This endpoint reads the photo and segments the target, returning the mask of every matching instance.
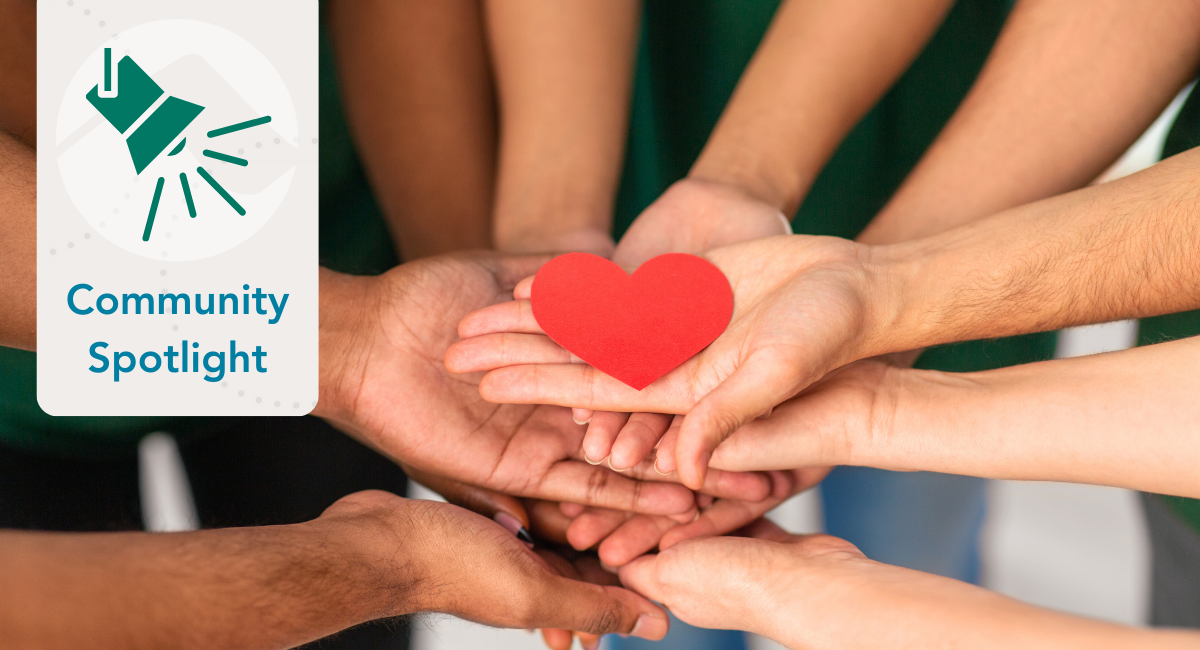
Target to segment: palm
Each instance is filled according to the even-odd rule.
[[[346,358],[351,359],[338,384],[344,386],[341,412],[332,419],[389,455],[420,470],[510,494],[580,502],[607,502],[613,507],[665,513],[683,512],[691,507],[691,493],[680,486],[656,483],[644,485],[577,460],[584,429],[572,422],[569,409],[550,406],[500,405],[486,402],[480,397],[477,376],[454,375],[447,371],[443,359],[446,350],[457,338],[455,325],[466,313],[510,298],[515,279],[536,269],[536,261],[504,261],[492,258],[441,258],[400,266],[372,283],[369,304]]]
[[[621,239],[613,255],[614,261],[626,268],[635,268],[655,256],[670,252],[699,254],[723,246],[759,238],[791,233],[787,220],[780,211],[729,186],[690,179],[685,179],[676,183],[640,214]]]
[[[735,307],[730,326],[712,345],[640,392],[584,365],[570,363],[569,355],[543,337],[514,338],[510,335],[494,334],[458,343],[446,359],[456,370],[492,370],[481,383],[481,392],[489,401],[552,404],[601,410],[687,413],[677,448],[681,478],[692,488],[703,482],[702,457],[739,426],[788,399],[832,369],[854,360],[852,346],[864,324],[859,248],[851,242],[832,238],[793,236],[762,239],[713,251],[706,256],[725,272],[734,290]],[[531,333],[540,331],[527,312],[516,302],[473,314],[462,326],[466,334],[486,334],[518,326]]]

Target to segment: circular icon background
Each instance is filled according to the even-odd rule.
[[[64,93],[55,132],[55,156],[67,194],[84,219],[102,236],[123,249],[148,258],[173,261],[199,260],[230,250],[254,235],[276,212],[290,188],[298,156],[299,132],[294,105],[285,83],[269,60],[254,46],[229,30],[192,19],[148,22],[114,36],[84,61]],[[105,71],[111,74],[106,98],[95,91],[105,87]]]

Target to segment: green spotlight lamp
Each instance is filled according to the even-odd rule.
[[[114,68],[111,48],[105,48],[104,79],[87,93],[86,98],[112,126],[124,135],[136,171],[138,175],[165,150],[205,108],[199,105],[166,95],[160,86],[128,56],[124,56]],[[167,155],[174,155],[184,148],[185,138]]]

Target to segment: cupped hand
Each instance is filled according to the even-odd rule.
[[[609,567],[620,567],[654,549],[665,550],[685,540],[731,533],[760,518],[792,496],[808,489],[820,482],[831,468],[813,468],[769,472],[773,490],[766,499],[754,501],[698,495],[699,514],[693,521],[680,522],[670,517],[638,514],[593,507],[585,508],[566,524],[563,537],[577,550],[595,548],[601,561]],[[546,524],[538,522],[538,526],[545,528]]]
[[[982,615],[993,615],[999,620],[1012,609],[1028,607],[962,582],[871,561],[848,542],[826,535],[792,535],[762,519],[741,532],[748,537],[723,537],[688,540],[656,555],[643,556],[620,569],[622,584],[662,604],[683,621],[703,627],[753,631],[789,647],[810,649],[951,647],[978,637],[982,629],[970,627]]]
[[[791,234],[790,224],[782,212],[732,185],[711,181],[687,178],[676,182],[638,216],[622,237],[613,254],[613,261],[627,269],[633,269],[657,255],[674,252],[698,254],[728,245],[765,237]]]
[[[736,429],[771,410],[835,368],[877,353],[880,314],[885,312],[886,298],[872,274],[868,248],[846,240],[826,237],[790,236],[761,239],[716,250],[704,255],[725,273],[734,291],[734,312],[728,329],[707,348],[640,392],[572,358],[570,354],[544,336],[532,315],[528,299],[532,281],[525,281],[515,290],[516,301],[503,303],[469,314],[458,327],[463,339],[446,354],[446,365],[457,372],[489,371],[480,384],[481,393],[489,402],[551,404],[608,411],[685,414],[676,445],[676,468],[683,484],[698,490],[703,484],[712,451]]]
[[[378,572],[376,590],[393,585],[405,600],[403,610],[411,612],[442,612],[495,627],[514,628],[556,628],[592,634],[623,633],[650,639],[662,639],[669,626],[665,613],[644,598],[617,586],[588,582],[586,578],[605,578],[593,560],[576,565],[547,551],[533,551],[495,522],[448,503],[404,499],[379,490],[355,493],[335,503],[311,525],[354,530],[354,549]]]
[[[516,280],[535,271],[543,259],[498,257],[493,254],[434,258],[406,264],[377,277],[353,277],[322,270],[320,328],[320,400],[315,413],[391,457],[417,469],[499,492],[657,514],[682,514],[695,507],[691,490],[663,482],[643,482],[582,461],[580,449],[584,428],[572,422],[569,409],[552,406],[499,405],[481,400],[477,375],[454,375],[447,370],[442,357],[457,337],[455,327],[466,313],[509,299]]]

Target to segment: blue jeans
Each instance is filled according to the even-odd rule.
[[[986,508],[985,481],[977,478],[919,472],[892,472],[868,468],[837,467],[821,485],[825,532],[852,542],[870,558],[883,562],[912,568],[975,583],[979,577],[979,539]],[[742,632],[695,628],[673,618],[670,632],[663,641],[657,643],[611,636],[605,639],[607,650],[746,650]]]

